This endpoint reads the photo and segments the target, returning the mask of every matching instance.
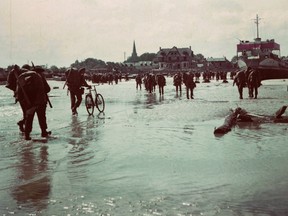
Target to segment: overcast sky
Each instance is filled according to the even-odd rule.
[[[236,45],[240,40],[253,40],[256,36],[256,27],[254,20],[257,13],[261,19],[259,27],[261,39],[275,39],[281,46],[281,56],[288,56],[288,0],[282,0],[192,0],[83,0],[0,0],[0,67],[6,67],[12,64],[23,64],[32,61],[36,64],[45,64],[49,66],[67,67],[76,60],[82,61],[90,57],[106,61],[123,62],[125,57],[131,56],[134,39],[138,56],[146,52],[153,53],[158,52],[159,48],[171,48],[175,46],[179,48],[191,47],[195,54],[201,53],[206,57],[226,57],[230,60],[236,53]]]

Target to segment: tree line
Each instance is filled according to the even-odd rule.
[[[104,68],[108,71],[127,73],[131,72],[135,72],[135,68],[134,70],[130,63],[131,63],[131,57],[128,57],[127,60],[122,63],[110,62],[105,62],[102,60],[94,58],[88,58],[82,61],[77,60],[69,66],[71,67],[80,68],[85,67],[87,71],[91,70],[92,69],[99,69]],[[42,67],[46,69],[46,73],[48,73],[48,75],[59,75],[59,76],[63,75],[68,68],[66,67],[58,67],[55,65],[53,65],[49,67],[46,65],[41,65]],[[149,53],[147,52],[137,57],[137,61],[150,62],[148,61],[153,62],[157,54],[155,53]],[[12,70],[13,66],[14,65],[9,65],[6,69],[2,68],[0,68],[0,81],[4,81],[6,78],[8,74],[8,72]],[[198,63],[202,63],[206,61],[205,57],[201,54],[197,54],[195,55],[194,56],[194,60]]]

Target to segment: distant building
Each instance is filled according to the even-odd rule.
[[[138,62],[138,54],[137,56],[135,41],[133,43],[133,49],[131,57],[129,60],[129,62]]]
[[[192,68],[192,60],[194,56],[192,49],[191,51],[191,46],[188,48],[178,48],[175,46],[171,48],[160,48],[158,52],[154,61],[158,63],[160,71],[162,69],[175,69],[180,70]]]
[[[232,67],[232,63],[226,59],[226,57],[215,58],[211,57],[206,59],[207,63],[207,68],[212,69],[222,69],[220,70],[231,69]]]

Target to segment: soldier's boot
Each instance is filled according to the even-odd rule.
[[[78,114],[76,105],[75,107],[72,108],[72,115],[77,115]]]
[[[53,133],[50,131],[45,131],[47,130],[43,131],[42,130],[41,136],[43,137],[47,137]]]
[[[30,133],[25,133],[25,140],[31,140]]]
[[[22,132],[26,131],[24,129],[24,121],[22,120],[18,122],[17,125],[19,126],[19,130]]]

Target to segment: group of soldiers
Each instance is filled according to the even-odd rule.
[[[166,84],[166,79],[164,75],[163,74],[159,74],[155,75],[150,73],[146,73],[143,78],[141,74],[138,74],[135,78],[136,84],[136,88],[138,91],[138,87],[141,91],[142,87],[142,83],[144,83],[145,90],[151,93],[156,90],[156,87],[158,84],[160,96],[164,94],[164,87]]]
[[[173,84],[176,88],[176,92],[178,95],[178,91],[182,92],[182,84],[183,82],[186,87],[186,95],[187,99],[194,99],[194,88],[196,87],[196,83],[194,81],[194,74],[189,72],[190,73],[181,73],[179,72],[173,76]]]
[[[243,91],[244,87],[247,87],[248,89],[248,94],[250,98],[252,98],[257,99],[258,93],[258,88],[259,88],[261,84],[258,73],[258,70],[250,67],[249,66],[246,70],[242,70],[238,71],[234,77],[233,86],[236,84],[238,89],[239,97],[241,99],[243,99]]]
[[[230,73],[230,78],[233,79],[233,86],[236,84],[238,88],[239,96],[240,99],[243,99],[243,89],[247,86],[249,97],[252,98],[257,99],[258,93],[258,89],[261,84],[258,73],[257,69],[254,69],[249,66],[246,70],[234,71]],[[200,83],[199,78],[201,75],[201,73],[188,72],[177,72],[173,77],[173,84],[176,89],[176,95],[178,92],[182,93],[182,84],[184,84],[186,88],[186,95],[187,99],[194,99],[194,88],[196,87],[196,83]],[[163,74],[156,74],[148,73],[144,75],[138,74],[135,79],[136,83],[136,87],[137,91],[139,87],[140,91],[142,83],[144,83],[145,89],[150,92],[155,91],[156,86],[159,85],[159,94],[164,94],[164,87],[166,84],[166,80]],[[227,83],[227,72],[211,72],[207,71],[202,74],[203,78],[203,82],[210,82],[210,79],[216,78],[217,82],[220,78],[223,82]]]
[[[44,137],[51,135],[51,131],[47,131],[46,108],[48,103],[52,109],[52,104],[51,104],[47,93],[51,90],[43,73],[45,70],[39,66],[25,64],[21,68],[17,65],[15,65],[8,75],[6,87],[10,89],[14,92],[15,101],[19,102],[23,116],[21,120],[17,123],[21,132],[23,132],[26,140],[31,140],[30,134],[32,130],[33,120],[36,112],[41,130],[41,136]],[[63,88],[67,85],[70,93],[71,109],[73,115],[77,115],[77,108],[80,106],[84,92],[84,87],[92,88],[87,83],[85,79],[85,68],[78,69],[74,68],[69,68],[66,72],[66,81]],[[260,82],[258,78],[258,71],[249,67],[245,70],[242,70],[233,75],[234,80],[233,85],[237,84],[240,99],[243,99],[243,88],[247,86],[249,91],[249,97],[257,98]],[[182,85],[184,84],[186,88],[186,95],[187,99],[194,99],[194,95],[193,92],[197,82],[199,82],[199,76],[191,72],[177,72],[173,77],[173,84],[176,89],[176,94],[182,94]],[[141,89],[143,83],[146,90],[150,93],[156,90],[156,86],[158,85],[160,95],[164,95],[164,86],[166,86],[166,77],[162,74],[155,74],[147,73],[144,75],[138,74],[135,79],[136,81],[136,89]],[[107,76],[107,81],[112,80],[112,76]],[[207,76],[203,75],[203,79]],[[196,81],[193,80],[196,76]],[[206,79],[209,79],[209,75]]]
[[[138,87],[141,91],[141,87],[142,83],[144,83],[145,89],[150,93],[151,93],[156,90],[155,89],[158,84],[160,96],[164,94],[164,87],[166,84],[166,79],[164,75],[160,73],[155,75],[150,73],[148,73],[143,76],[140,74],[137,75],[135,79],[136,83],[136,88],[138,91]],[[173,76],[173,84],[176,88],[176,94],[178,94],[178,92],[182,93],[182,84],[184,83],[186,87],[186,95],[187,99],[194,99],[194,96],[193,91],[196,86],[196,84],[194,81],[194,74],[192,73],[181,73],[179,72]]]
[[[203,79],[203,82],[210,82],[208,81],[213,80],[215,79],[216,81],[223,80],[223,81],[227,80],[227,72],[223,71],[214,71],[208,70],[201,73],[202,72],[193,72],[193,73],[195,77],[195,82],[199,82],[200,80],[201,75]]]
[[[45,77],[44,73],[45,69],[40,66],[31,66],[26,64],[21,67],[21,69],[18,65],[14,65],[12,70],[8,74],[6,87],[14,92],[15,102],[19,102],[22,112],[22,119],[17,122],[20,131],[24,134],[25,140],[31,140],[30,134],[32,130],[34,115],[37,114],[39,124],[41,131],[41,137],[46,137],[50,136],[52,132],[47,130],[46,109],[48,103],[52,109],[52,105],[49,99],[48,94],[51,89]],[[84,76],[85,68],[78,69],[74,68],[69,68],[66,72],[66,81],[63,88],[67,85],[70,93],[71,109],[73,115],[77,115],[77,109],[80,105],[82,101],[82,96],[84,92],[84,87],[92,88],[87,83]]]
[[[122,78],[122,74],[120,73],[110,73],[104,74],[100,73],[96,73],[96,74],[91,75],[91,81],[94,83],[99,83],[103,84],[104,83],[113,84],[114,81],[117,85],[119,80],[120,82]]]

